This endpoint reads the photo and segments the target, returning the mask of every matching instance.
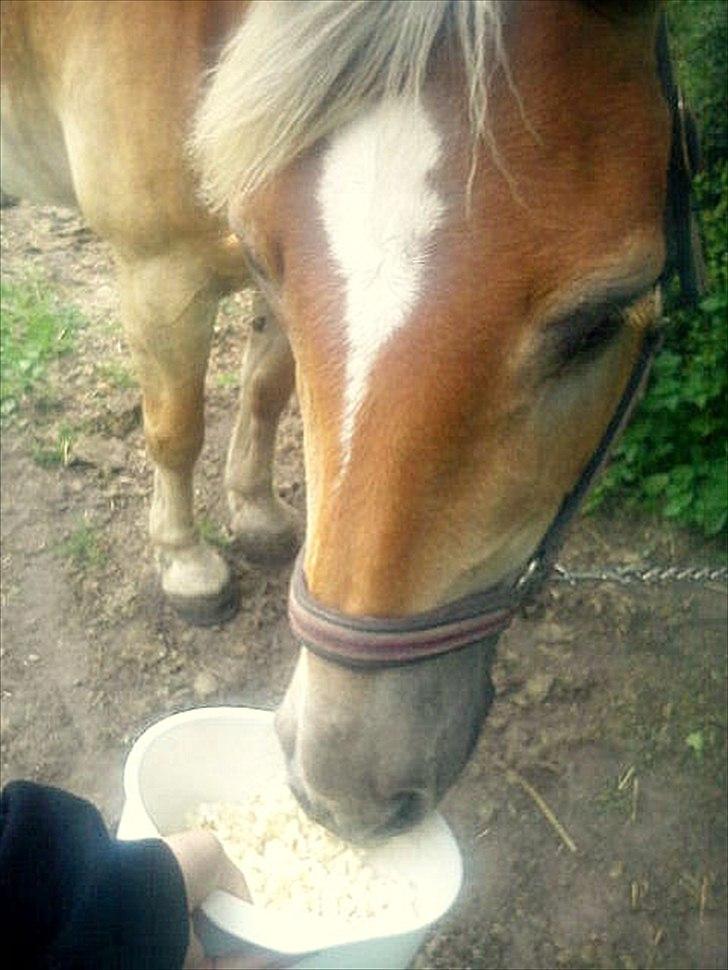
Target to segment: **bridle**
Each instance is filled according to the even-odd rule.
[[[603,468],[612,445],[627,424],[644,389],[652,362],[662,343],[663,327],[659,324],[647,331],[636,363],[613,416],[598,445],[572,490],[567,494],[539,546],[518,577],[428,611],[399,618],[348,616],[317,603],[308,590],[303,567],[303,549],[297,558],[292,577],[289,598],[289,617],[293,633],[306,648],[327,660],[352,668],[377,669],[418,662],[478,644],[493,641],[507,628],[517,611],[545,581],[570,523],[599,471]],[[681,296],[686,303],[695,304],[705,289],[705,275],[699,229],[692,201],[692,181],[698,166],[697,136],[695,124],[675,81],[670,59],[665,19],[663,14],[657,40],[658,69],[672,117],[672,138],[665,219],[668,257],[662,283],[675,275],[679,280]]]
[[[573,489],[569,492],[537,549],[516,579],[461,598],[436,609],[400,618],[355,617],[332,611],[316,601],[309,592],[304,575],[302,549],[294,566],[289,595],[289,618],[292,630],[303,645],[321,657],[351,667],[382,667],[416,662],[447,653],[497,637],[507,628],[516,613],[545,580],[569,525],[591,484],[606,460],[610,446],[627,423],[638,400],[653,358],[662,340],[661,328],[654,328],[646,336],[637,362],[617,408],[598,446]]]

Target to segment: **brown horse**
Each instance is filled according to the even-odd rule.
[[[112,244],[117,255],[126,329],[142,386],[146,437],[156,473],[150,525],[165,593],[187,616],[210,622],[231,609],[233,595],[226,566],[197,536],[192,513],[192,470],[203,440],[203,377],[219,295],[249,279],[257,284],[261,310],[247,344],[242,395],[225,478],[236,530],[257,555],[294,547],[295,525],[272,491],[271,464],[277,419],[295,380],[303,417],[308,506],[304,554],[294,587],[292,618],[306,645],[277,721],[294,789],[312,813],[339,831],[358,836],[409,824],[440,797],[466,762],[490,703],[492,646],[510,611],[499,599],[477,600],[484,587],[510,590],[593,455],[624,395],[659,311],[671,121],[657,66],[658,3],[614,0],[491,0],[306,3],[85,2],[3,2],[3,179],[8,192],[80,205],[89,224]]]

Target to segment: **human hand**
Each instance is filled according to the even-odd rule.
[[[213,890],[223,890],[249,902],[251,897],[243,875],[229,859],[217,837],[207,830],[197,829],[172,835],[164,839],[174,855],[182,872],[187,898],[189,913],[193,913]],[[236,970],[246,968],[265,968],[275,965],[275,961],[267,960],[258,954],[253,957],[240,953],[214,959],[206,958],[201,944],[193,931],[190,920],[190,940],[184,966],[185,970]]]

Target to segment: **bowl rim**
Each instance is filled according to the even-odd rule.
[[[171,728],[181,724],[218,719],[227,719],[237,721],[258,721],[262,723],[270,722],[274,715],[274,711],[263,709],[239,706],[215,706],[213,707],[196,707],[166,716],[148,726],[133,742],[125,762],[123,774],[123,788],[126,801],[132,798],[147,811],[140,787],[140,769],[144,756],[154,742]]]

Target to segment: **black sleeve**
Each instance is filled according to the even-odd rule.
[[[6,953],[18,953],[19,966],[49,970],[177,970],[182,967],[188,942],[189,925],[183,876],[174,856],[166,844],[158,839],[124,842],[110,838],[98,811],[89,803],[60,790],[25,782],[9,783],[0,795],[0,915],[3,927],[3,948]]]

